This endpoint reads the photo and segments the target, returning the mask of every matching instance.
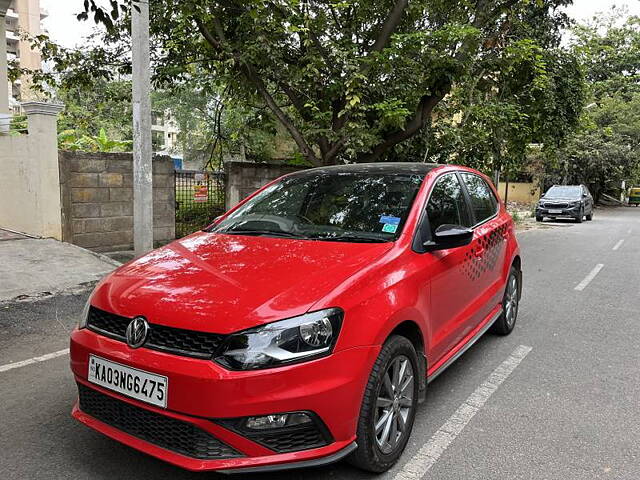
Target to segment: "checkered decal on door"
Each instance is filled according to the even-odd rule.
[[[479,280],[484,273],[494,270],[501,254],[501,250],[500,246],[503,241],[508,228],[508,224],[505,224],[495,229],[488,234],[483,236],[478,239],[478,245],[474,246],[473,251],[468,251],[465,255],[465,260],[462,267],[465,274],[473,281]],[[479,248],[483,248],[484,252],[481,256],[477,257],[474,252]]]

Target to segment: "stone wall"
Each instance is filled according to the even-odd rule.
[[[225,162],[226,185],[225,200],[227,210],[231,208],[248,196],[269,182],[283,175],[305,169],[306,167],[295,166],[279,164],[274,164],[247,162]]]
[[[133,250],[133,159],[131,153],[103,153],[69,152],[59,152],[59,161],[62,207],[63,240],[94,251],[101,252]],[[175,198],[173,160],[167,156],[156,156],[153,161],[154,231],[154,246],[163,245],[175,239]]]

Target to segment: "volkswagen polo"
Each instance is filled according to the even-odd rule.
[[[102,280],[93,291],[71,339],[71,366],[80,394],[71,414],[80,422],[122,443],[181,467],[195,471],[212,470],[234,473],[323,465],[346,457],[356,466],[374,472],[386,471],[398,460],[410,436],[418,404],[424,397],[427,385],[489,329],[504,336],[515,326],[521,289],[521,263],[512,220],[487,177],[474,170],[461,167],[408,163],[381,163],[317,168],[290,174],[265,186],[206,228],[122,266]]]

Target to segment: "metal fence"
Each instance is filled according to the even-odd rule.
[[[176,214],[175,223],[176,237],[180,238],[196,231],[210,224],[214,219],[225,211],[225,177],[224,172],[211,172],[187,170],[175,170],[175,184]]]

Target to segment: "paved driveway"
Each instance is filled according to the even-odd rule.
[[[118,263],[106,257],[97,255],[79,247],[51,239],[38,239],[25,237],[0,229],[0,302],[13,299],[55,294],[84,283],[94,282],[116,267]]]

